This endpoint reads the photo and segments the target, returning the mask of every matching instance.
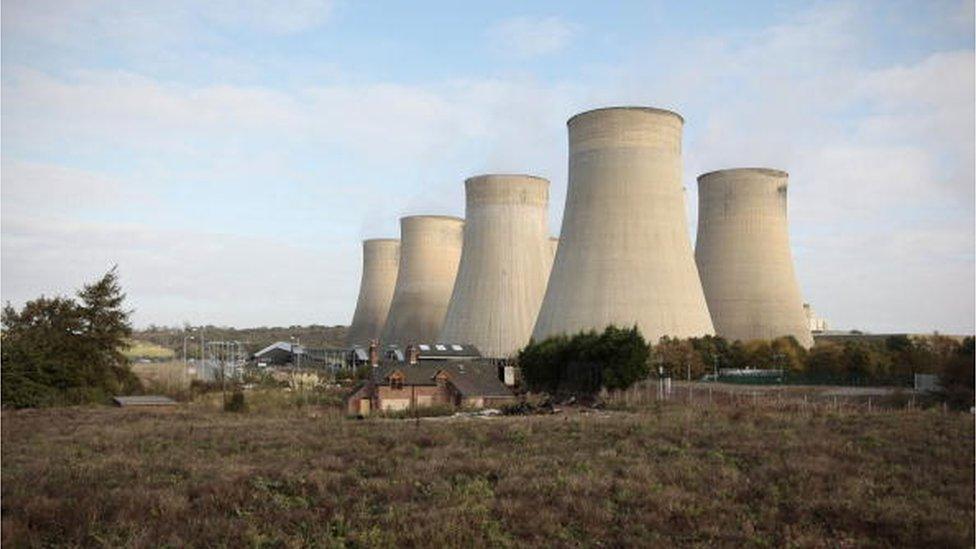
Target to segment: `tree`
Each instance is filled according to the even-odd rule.
[[[638,380],[646,378],[648,371],[648,345],[637,328],[620,329],[610,325],[600,334],[594,331],[582,332],[570,337],[564,335],[554,336],[540,342],[532,341],[520,351],[518,359],[524,381],[531,390],[563,395],[592,396],[601,389],[618,390],[626,389]]]
[[[968,409],[974,405],[974,379],[976,372],[974,365],[974,356],[976,356],[976,340],[972,337],[967,337],[957,348],[954,354],[945,362],[940,377],[941,392],[946,402],[955,409]]]
[[[811,374],[828,375],[833,376],[842,374],[844,366],[844,347],[835,343],[826,342],[817,344],[808,352],[805,362],[805,370]]]
[[[122,353],[131,330],[128,318],[130,313],[122,308],[125,297],[119,285],[117,273],[114,268],[95,283],[86,286],[77,294],[79,301],[66,297],[47,298],[43,297],[27,302],[19,312],[8,303],[4,306],[2,315],[3,339],[1,364],[3,405],[7,407],[31,407],[104,401],[113,394],[138,390],[139,381],[130,370]]]
[[[714,373],[715,370],[734,367],[734,358],[732,352],[732,345],[722,337],[707,335],[699,338],[692,338],[689,340],[692,346],[699,356],[705,370]]]
[[[676,379],[685,379],[690,375],[692,379],[698,379],[713,369],[713,364],[706,365],[690,340],[686,339],[671,338],[667,336],[663,336],[652,350],[655,363],[661,366],[667,374]]]
[[[625,390],[638,381],[646,378],[649,372],[648,363],[649,347],[636,326],[628,329],[620,329],[611,325],[595,340],[589,348],[583,350],[583,360],[600,365],[602,375],[602,386],[609,390]]]
[[[774,362],[774,367],[782,369],[789,372],[798,372],[804,370],[804,361],[806,357],[806,351],[793,336],[783,336],[770,341],[770,348]]]

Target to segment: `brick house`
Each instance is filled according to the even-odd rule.
[[[498,379],[498,368],[492,364],[472,362],[445,362],[441,363],[420,363],[416,364],[398,363],[385,364],[374,368],[371,377],[346,398],[346,412],[351,415],[367,415],[372,411],[395,411],[408,409],[412,407],[447,406],[470,408],[481,408],[498,406],[515,401],[514,393]]]

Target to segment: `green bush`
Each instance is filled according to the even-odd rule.
[[[227,412],[242,413],[247,411],[247,405],[245,401],[245,397],[243,392],[239,390],[233,392],[229,400],[224,405],[224,410]]]
[[[600,335],[593,331],[579,333],[571,337],[560,335],[536,343],[532,341],[519,352],[518,360],[526,385],[531,390],[566,396],[593,396],[602,389],[617,390],[625,389],[647,376],[649,347],[637,328],[621,329],[611,325]]]

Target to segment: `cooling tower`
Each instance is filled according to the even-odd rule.
[[[699,177],[699,220],[696,247],[696,259],[709,309],[717,334],[731,340],[771,339],[792,334],[805,348],[813,345],[794,270],[789,241],[787,214],[787,172],[762,168],[742,168],[710,172]]]
[[[529,341],[546,285],[551,261],[547,216],[549,183],[546,179],[524,175],[483,175],[465,180],[466,204],[463,251],[453,292],[439,340],[444,343],[468,343],[476,345],[485,357],[502,358],[512,356]]]
[[[592,110],[569,119],[569,179],[559,245],[533,337],[537,340],[561,333],[571,334],[583,330],[602,330],[610,323],[625,327],[636,324],[649,342],[657,342],[661,336],[689,337],[711,334],[713,330],[694,261],[688,232],[682,183],[681,147],[683,119],[674,112],[652,108],[623,107]]]
[[[363,241],[363,268],[359,295],[355,312],[347,334],[347,346],[355,345],[368,346],[371,339],[379,338],[387,317],[393,295],[397,277],[400,249],[399,239],[370,239]]]
[[[555,257],[559,242],[559,237],[549,237],[548,248],[549,255],[548,260],[547,277],[548,279],[548,274],[551,270],[552,265]]]
[[[414,343],[435,341],[440,332],[451,295],[462,249],[464,219],[442,216],[410,216],[401,218],[401,236],[400,259],[397,280],[388,316],[380,337],[382,343],[405,345]]]

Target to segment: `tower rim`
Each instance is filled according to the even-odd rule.
[[[584,116],[591,115],[597,113],[616,110],[623,111],[640,111],[675,116],[683,125],[685,121],[682,115],[672,110],[656,107],[632,105],[624,105],[620,106],[609,106],[592,109],[578,113],[570,117],[567,121],[567,126],[571,126],[576,120]]]
[[[703,173],[696,178],[700,183],[717,175],[741,173],[756,173],[775,177],[788,178],[790,174],[784,170],[774,168],[762,167],[737,167],[735,168],[729,168],[719,169]]]

